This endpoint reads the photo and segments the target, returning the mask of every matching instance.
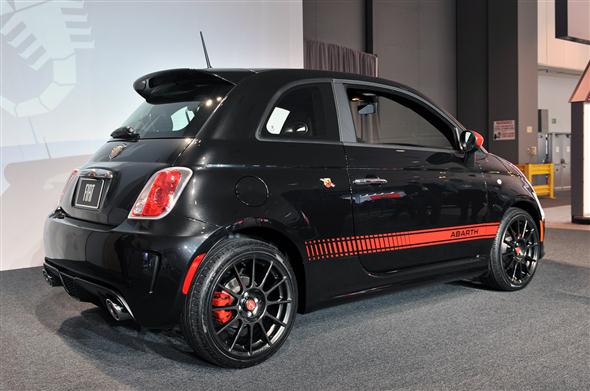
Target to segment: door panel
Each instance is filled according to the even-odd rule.
[[[459,150],[456,126],[443,112],[416,94],[394,87],[349,82],[336,87],[339,112],[344,114],[341,120],[341,131],[354,134],[344,135],[346,140],[356,140],[346,143],[348,170],[351,183],[355,237],[361,262],[368,271],[380,273],[432,263],[472,257],[480,252],[481,239],[488,240],[495,232],[495,226],[485,224],[486,190],[483,174],[472,155],[467,158]]]
[[[355,235],[366,242],[361,250],[361,261],[366,269],[373,272],[382,272],[430,263],[474,256],[479,253],[479,238],[486,238],[495,233],[493,226],[482,225],[485,214],[486,193],[482,173],[474,164],[470,168],[461,157],[452,152],[436,152],[421,150],[384,148],[357,145],[346,147],[349,162],[349,174],[352,184],[352,194]],[[382,183],[359,183],[357,179],[379,178]]]

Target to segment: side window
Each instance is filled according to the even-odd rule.
[[[443,119],[421,103],[407,96],[378,90],[348,88],[347,92],[356,132],[357,142],[371,144],[389,144],[452,149],[455,143],[453,128]]]
[[[272,109],[262,129],[262,136],[266,138],[283,139],[318,140],[323,141],[339,141],[339,137],[337,121],[332,89],[330,83],[304,85],[292,88],[283,94]]]

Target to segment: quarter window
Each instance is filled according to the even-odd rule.
[[[339,141],[339,135],[331,85],[328,83],[299,86],[289,90],[279,99],[273,108],[262,130],[262,135],[267,138],[284,139],[316,140],[321,141]]]
[[[195,115],[193,111],[188,108],[188,106],[184,106],[175,112],[170,116],[172,122],[172,126],[171,131],[178,131],[183,129],[187,127],[190,122],[191,122]]]
[[[408,96],[392,93],[388,91],[357,89],[350,88],[348,92],[349,103],[355,127],[357,142],[371,144],[415,146],[437,148],[452,149],[455,143],[453,129],[444,119],[423,104]]]

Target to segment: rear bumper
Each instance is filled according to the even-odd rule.
[[[113,228],[52,214],[46,221],[44,234],[45,254],[45,271],[61,283],[69,294],[81,300],[102,305],[107,298],[116,298],[125,305],[132,316],[141,326],[152,328],[167,327],[177,323],[184,300],[181,290],[184,277],[191,261],[217,227],[191,220],[187,226],[181,227],[177,224],[170,228],[170,236],[150,235],[150,226],[154,224],[166,224],[166,221],[139,223],[135,226],[125,223],[118,227]]]

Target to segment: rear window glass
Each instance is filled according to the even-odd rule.
[[[180,101],[166,101],[154,103],[143,102],[121,126],[130,127],[142,138],[178,138],[193,137],[211,115],[232,87],[226,86],[212,86],[210,87],[200,87],[192,99]]]

